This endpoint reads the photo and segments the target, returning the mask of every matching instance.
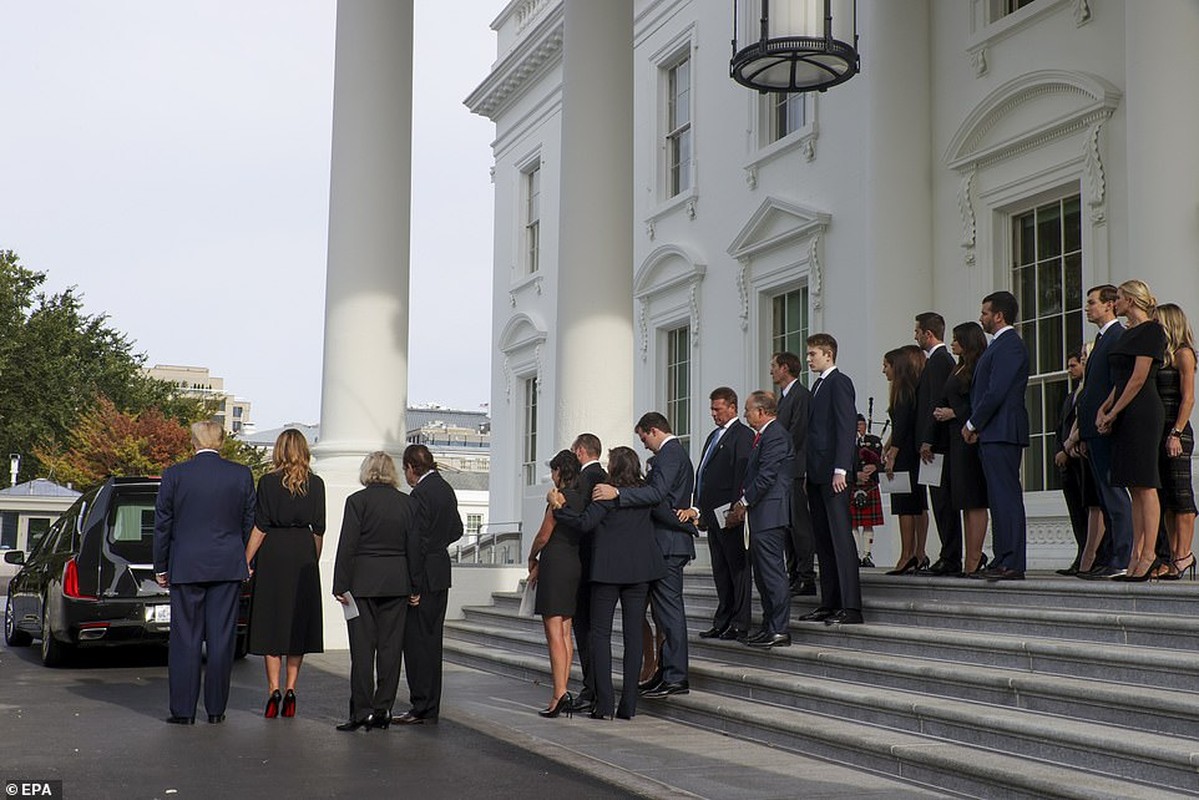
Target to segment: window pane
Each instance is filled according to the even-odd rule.
[[[1059,202],[1036,209],[1037,227],[1036,231],[1037,241],[1037,257],[1042,259],[1059,255],[1061,251],[1061,214]]]
[[[1038,383],[1030,383],[1026,392],[1026,407],[1029,415],[1030,425],[1030,431],[1034,433],[1044,430],[1044,418],[1042,412],[1042,402],[1043,392],[1042,385]]]
[[[1064,252],[1068,253],[1081,250],[1081,231],[1080,198],[1076,196],[1063,201],[1063,211],[1064,223],[1063,227],[1064,241]]]
[[[1036,302],[1035,265],[1014,270],[1014,293],[1018,300],[1022,315],[1027,319],[1035,318],[1036,314]]]
[[[1047,373],[1058,372],[1064,369],[1065,364],[1063,330],[1063,321],[1061,317],[1054,317],[1042,320],[1038,324],[1038,339],[1039,347],[1038,351],[1039,355],[1036,369],[1036,373]]]
[[[1035,261],[1034,215],[1029,213],[1019,217],[1014,226],[1014,241],[1013,252],[1016,256],[1016,266],[1028,265]]]
[[[1066,355],[1076,354],[1080,353],[1083,340],[1084,318],[1082,312],[1075,311],[1069,314],[1066,318]]]
[[[1025,452],[1024,467],[1024,483],[1025,491],[1039,491],[1044,489],[1044,439],[1040,437],[1033,437],[1030,441],[1030,445]]]
[[[1065,299],[1065,308],[1069,310],[1081,309],[1083,304],[1082,269],[1082,258],[1081,253],[1073,253],[1064,258],[1064,275],[1063,284]]]
[[[1037,266],[1038,298],[1039,302],[1036,311],[1036,316],[1043,317],[1052,314],[1061,314],[1062,308],[1061,259],[1052,259],[1041,263]],[[1027,313],[1032,317],[1032,309],[1028,309]]]

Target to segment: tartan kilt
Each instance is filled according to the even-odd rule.
[[[851,523],[852,528],[877,527],[882,527],[885,523],[880,491],[878,485],[872,485],[868,487],[853,487],[850,491],[856,491],[860,488],[866,489],[870,501],[863,507],[859,507],[852,502],[852,494],[850,503]]]

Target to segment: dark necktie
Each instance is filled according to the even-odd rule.
[[[812,395],[815,395],[824,381],[824,377],[820,377],[814,382],[812,390]]]

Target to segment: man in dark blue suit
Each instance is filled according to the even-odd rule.
[[[234,657],[238,601],[242,582],[249,576],[244,550],[254,523],[255,501],[254,482],[248,467],[223,460],[218,452],[225,436],[221,425],[214,422],[197,422],[190,427],[195,457],[164,470],[157,498],[153,555],[157,583],[170,588],[171,620],[169,639],[169,672],[170,724],[193,724],[200,690],[202,651],[206,644],[207,670],[204,680],[205,705],[210,724],[224,721]]]
[[[706,531],[718,601],[711,628],[699,634],[701,638],[737,639],[748,631],[751,608],[750,573],[744,542],[743,526],[740,522],[730,523],[725,513],[717,515],[716,510],[739,501],[755,433],[738,419],[738,400],[735,391],[728,387],[719,387],[710,393],[710,412],[716,427],[705,441],[695,479],[695,507],[679,513],[681,519],[698,523]]]
[[[790,589],[786,566],[786,544],[792,519],[791,509],[794,456],[790,434],[776,421],[777,407],[773,393],[755,390],[745,402],[745,419],[756,432],[746,471],[739,515],[748,517],[751,559],[763,612],[762,631],[745,642],[750,646],[764,648],[789,646]]]
[[[988,580],[1023,580],[1026,566],[1026,519],[1020,471],[1023,449],[1029,445],[1029,419],[1025,401],[1029,372],[1029,354],[1021,338],[1012,326],[1018,318],[1018,302],[1010,292],[998,291],[983,298],[979,323],[993,338],[975,367],[971,388],[972,413],[961,432],[968,444],[978,442],[990,505],[995,556],[993,564],[980,575]]]
[[[656,697],[689,693],[687,632],[683,595],[683,569],[695,556],[694,541],[698,534],[693,525],[679,521],[674,512],[692,507],[694,472],[687,450],[673,433],[667,418],[658,412],[647,412],[637,423],[635,431],[644,446],[655,454],[644,487],[626,487],[619,491],[609,484],[599,484],[593,491],[592,500],[610,500],[616,498],[621,506],[630,507],[667,505],[667,513],[655,516],[656,539],[667,566],[667,576],[651,584],[650,596],[654,618],[665,637],[659,662],[659,670],[642,689],[643,696]]]
[[[836,368],[837,341],[828,333],[816,333],[807,339],[807,359],[810,372],[816,377],[812,384],[807,443],[808,496],[820,570],[820,607],[800,618],[804,621],[823,621],[827,624],[862,624],[859,559],[852,531],[849,502],[848,479],[856,452],[856,393],[851,379]]]
[[[1116,287],[1109,284],[1094,287],[1088,291],[1085,307],[1086,319],[1098,328],[1095,343],[1086,361],[1083,387],[1078,399],[1075,423],[1066,443],[1067,453],[1078,452],[1080,443],[1091,468],[1105,522],[1105,532],[1099,545],[1095,562],[1087,572],[1078,572],[1078,577],[1086,579],[1106,578],[1124,574],[1130,559],[1132,540],[1132,515],[1131,502],[1127,489],[1110,485],[1109,474],[1111,463],[1111,439],[1097,432],[1096,421],[1098,411],[1114,387],[1107,357],[1125,331],[1115,314]]]
[[[814,558],[815,548],[805,483],[806,477],[806,442],[810,397],[809,389],[799,380],[803,367],[799,356],[790,352],[777,352],[771,357],[770,372],[772,381],[778,387],[777,400],[777,421],[791,435],[794,457],[792,499],[791,507],[792,517],[787,545],[788,570],[791,594],[801,596],[816,595]]]
[[[917,388],[917,422],[916,431],[922,463],[932,463],[935,454],[947,454],[949,450],[949,428],[934,418],[933,411],[956,364],[944,342],[945,322],[943,316],[934,312],[924,312],[915,317],[914,339],[926,355],[925,367],[921,372]],[[940,576],[955,576],[962,572],[962,532],[960,511],[953,509],[951,494],[951,471],[944,468],[944,462],[939,485],[929,487],[930,503],[941,543],[938,559],[931,567],[930,574]]]

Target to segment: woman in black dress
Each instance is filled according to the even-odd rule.
[[[614,709],[617,717],[630,720],[635,714],[638,694],[638,678],[642,660],[641,623],[645,616],[649,583],[666,575],[666,566],[655,538],[653,516],[658,513],[674,520],[674,510],[663,507],[619,508],[616,500],[591,502],[583,513],[567,508],[565,494],[555,491],[549,497],[556,519],[583,531],[594,531],[591,561],[591,649],[596,688],[596,705],[590,716],[595,719],[610,719]],[[630,447],[616,447],[609,451],[608,483],[619,488],[643,485],[638,456]],[[618,707],[615,702],[611,665],[611,635],[617,600],[621,604],[624,645],[622,694]]]
[[[245,554],[254,576],[249,623],[248,652],[263,655],[269,694],[264,714],[267,718],[294,716],[296,708],[295,690],[304,654],[323,651],[321,593],[318,561],[326,523],[325,488],[322,479],[309,471],[310,455],[306,439],[297,429],[285,429],[277,438],[273,452],[273,470],[259,479],[255,523]],[[287,658],[285,693],[280,693],[283,658]]]
[[[536,585],[535,613],[542,615],[553,678],[553,692],[548,707],[539,712],[543,717],[553,718],[571,707],[573,699],[567,691],[573,653],[571,632],[581,574],[579,547],[579,532],[564,523],[556,523],[551,509],[548,505],[541,526],[532,544],[528,560],[529,572],[528,580]],[[581,512],[589,499],[583,497],[577,486],[580,469],[579,459],[569,450],[562,450],[549,463],[553,483],[566,499],[566,506]]]
[[[943,423],[952,422],[948,457],[944,469],[953,476],[951,483],[951,499],[954,509],[963,513],[965,541],[964,573],[968,576],[980,572],[987,562],[982,550],[988,523],[988,500],[986,484],[977,442],[970,444],[963,439],[961,431],[972,412],[970,393],[974,368],[987,346],[985,335],[978,323],[972,321],[957,325],[953,330],[951,348],[958,362],[947,380],[941,398],[933,412],[936,420]]]
[[[1155,318],[1156,302],[1145,283],[1130,279],[1119,286],[1115,307],[1116,313],[1128,319],[1126,330],[1109,354],[1109,362],[1114,388],[1096,415],[1098,432],[1112,437],[1111,485],[1128,487],[1132,501],[1133,543],[1126,575],[1118,576],[1114,580],[1146,581],[1162,563],[1153,555],[1161,510],[1156,490],[1161,486],[1158,453],[1164,421],[1164,409],[1157,391],[1156,375],[1166,351],[1166,334]]]
[[[884,468],[890,478],[896,473],[907,473],[910,491],[906,493],[891,493],[891,514],[899,517],[901,552],[896,568],[886,574],[893,575],[915,573],[925,559],[923,537],[920,536],[921,520],[927,509],[926,493],[918,483],[919,457],[919,444],[916,440],[917,409],[916,394],[919,378],[924,366],[925,357],[920,348],[914,345],[908,345],[888,352],[884,355],[883,372],[891,383],[888,413],[892,423],[892,432],[884,452]]]
[[[1192,486],[1191,461],[1194,448],[1194,435],[1189,418],[1194,407],[1196,362],[1194,337],[1184,312],[1177,304],[1168,303],[1158,307],[1157,319],[1166,333],[1167,343],[1164,365],[1158,372],[1158,390],[1164,404],[1164,432],[1160,458],[1162,488],[1159,494],[1165,528],[1168,536],[1171,561],[1161,579],[1177,580],[1187,571],[1194,577],[1196,560],[1191,548],[1197,511]]]

